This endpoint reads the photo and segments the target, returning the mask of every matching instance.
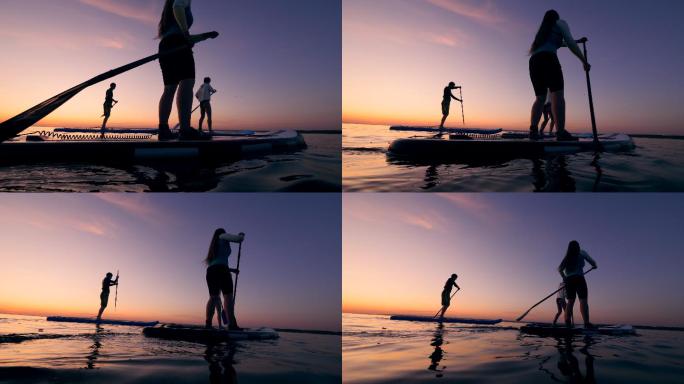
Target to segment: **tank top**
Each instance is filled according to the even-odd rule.
[[[173,35],[178,35],[183,34],[181,30],[172,11],[167,17],[169,21],[167,29],[162,33],[162,39]],[[191,0],[174,0],[174,5],[179,1],[185,5],[186,21],[189,29],[193,25],[194,19],[191,9]]]
[[[545,52],[555,53],[562,46],[563,42],[563,36],[560,29],[557,24],[553,26],[549,35],[546,39],[531,55],[534,55],[538,53]]]
[[[209,262],[208,268],[215,265],[223,265],[228,266],[228,259],[231,253],[230,241],[223,239],[219,237],[217,240],[214,259]]]

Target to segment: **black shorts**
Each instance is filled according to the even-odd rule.
[[[576,296],[580,299],[587,299],[588,295],[588,290],[586,282],[584,276],[572,276],[568,278],[567,277],[565,286],[566,292],[566,296],[568,300],[574,300]]]
[[[232,277],[228,266],[224,265],[215,265],[208,268],[206,272],[206,279],[210,295],[211,296],[215,296],[221,293],[228,295],[232,295],[233,287]]]
[[[181,80],[191,79],[195,79],[195,63],[192,48],[188,47],[169,55],[165,55],[159,58],[159,62],[161,67],[164,83],[164,85],[177,85]],[[175,34],[162,39],[159,45],[159,52],[163,52],[177,48],[187,44],[187,40],[181,35]]]
[[[109,293],[102,292],[100,296],[101,304],[102,307],[106,307],[108,303],[108,301]]]
[[[441,299],[442,305],[443,306],[449,306],[450,304],[450,293],[446,291],[444,291],[443,290]]]
[[[112,107],[111,105],[104,104],[103,107],[103,116],[108,117],[110,116]]]
[[[206,113],[209,109],[209,111],[211,110],[211,106],[210,101],[204,101],[200,102],[200,112],[202,113]]]
[[[541,52],[532,56],[529,61],[529,71],[534,90],[536,96],[545,96],[548,89],[552,92],[558,91],[564,89],[564,82],[562,70],[560,63],[556,54],[549,52]]]
[[[446,116],[447,115],[449,115],[450,106],[450,102],[442,102],[441,106],[442,110],[442,114]]]

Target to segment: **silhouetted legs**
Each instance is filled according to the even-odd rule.
[[[195,81],[194,79],[186,79],[179,82],[179,84],[165,85],[164,90],[159,105],[159,121],[160,125],[168,126],[169,119],[173,105],[174,93],[177,93],[176,101],[180,126],[181,131],[189,129],[191,124],[190,120],[191,116],[193,92]]]
[[[561,303],[563,302],[558,301],[557,304],[557,312],[554,318],[553,323],[555,326],[556,324],[558,319],[561,314],[565,309],[565,304]]]
[[[591,326],[589,316],[589,312],[588,303],[587,299],[579,299],[580,303],[580,310],[583,320],[585,327]],[[569,299],[566,306],[565,321],[568,326],[571,324],[571,321],[575,299]]]
[[[221,327],[223,322],[222,311],[225,309],[228,319],[228,323],[224,325],[231,327],[231,329],[238,328],[237,322],[234,311],[234,306],[231,294],[229,293],[223,293],[223,306],[222,304],[220,295],[210,296],[206,306],[206,320],[205,324],[207,327],[211,327],[214,314],[217,313],[218,322],[218,326]]]
[[[553,119],[557,128],[557,135],[566,130],[565,129],[565,106],[564,91],[562,90],[551,93],[551,107]]]
[[[199,130],[202,131],[203,122],[205,118],[205,114],[206,115],[207,121],[207,125],[210,132],[212,132],[212,113],[211,104],[208,102],[202,102],[200,105],[200,110],[201,114],[199,122]]]

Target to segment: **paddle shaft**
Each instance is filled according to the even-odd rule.
[[[465,127],[464,110],[463,101],[462,90],[462,86],[459,90],[461,100],[462,116],[463,126]]]
[[[519,317],[515,320],[517,321],[521,321],[524,317],[528,315],[530,311],[540,304],[547,300],[549,298],[556,294],[563,289],[565,289],[565,282],[562,286],[535,304]],[[584,276],[596,268],[592,268],[583,273],[581,276]]]
[[[585,69],[587,87],[588,91],[588,97],[589,101],[590,113],[594,143],[598,146],[600,145],[598,137],[593,100],[591,84],[589,71]],[[588,62],[587,50],[586,43],[589,40],[585,37],[578,41],[583,45],[583,53],[586,61]]]
[[[123,73],[158,59],[163,56],[167,56],[188,48],[189,46],[185,45],[173,49],[149,56],[118,68],[105,72],[67,90],[9,119],[4,122],[0,123],[0,143],[15,136],[36,123],[55,110],[86,88]],[[211,38],[217,38],[218,32],[210,32],[199,35],[195,43]]]
[[[117,275],[116,280],[117,282],[115,290],[115,310],[117,306],[118,296],[118,286],[119,280],[118,282],[119,276],[119,270],[117,270]]]
[[[234,308],[235,305],[236,297],[238,283],[239,273],[241,254],[242,242],[239,243],[238,253],[238,257],[237,268],[236,268],[238,272],[235,277],[235,282],[233,296],[233,300],[232,304]]]
[[[460,289],[461,288],[457,289],[450,297],[450,301]],[[433,318],[437,317],[437,316],[442,309],[440,307],[440,309],[433,317]]]
[[[200,108],[201,105],[199,105],[195,107],[191,112],[191,114],[195,112],[198,108]],[[178,123],[174,126],[174,130],[178,129],[180,126],[180,122]]]

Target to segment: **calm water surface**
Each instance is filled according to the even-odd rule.
[[[314,191],[318,192],[341,191],[341,146],[339,134],[324,134],[304,133],[308,148],[298,152],[273,154],[229,163],[208,165],[191,162],[182,163],[176,162],[171,163],[137,164],[121,166],[96,164],[58,163],[46,163],[0,166],[0,192],[195,192]]]
[[[505,323],[495,326],[473,326],[454,324],[444,324],[390,321],[388,316],[343,314],[343,381],[350,384],[405,383],[645,383],[681,383],[684,376],[684,332],[639,330],[637,336],[578,336],[570,338],[541,337],[521,334],[517,329],[519,324]]]
[[[342,144],[343,150],[343,187],[345,191],[386,191],[390,192],[449,191],[485,192],[492,191],[559,191],[564,192],[587,191],[633,191],[637,192],[654,191],[684,191],[684,140],[634,138],[636,146],[634,151],[617,153],[603,153],[597,159],[593,153],[549,156],[537,159],[519,159],[504,161],[481,161],[423,164],[392,160],[387,157],[387,148],[394,139],[413,136],[408,132],[390,131],[388,126],[344,124]]]
[[[193,343],[163,340],[143,337],[140,327],[50,322],[43,318],[0,314],[0,383],[277,383],[339,383],[341,379],[340,336],[281,333],[277,340],[222,343],[211,346]]]

